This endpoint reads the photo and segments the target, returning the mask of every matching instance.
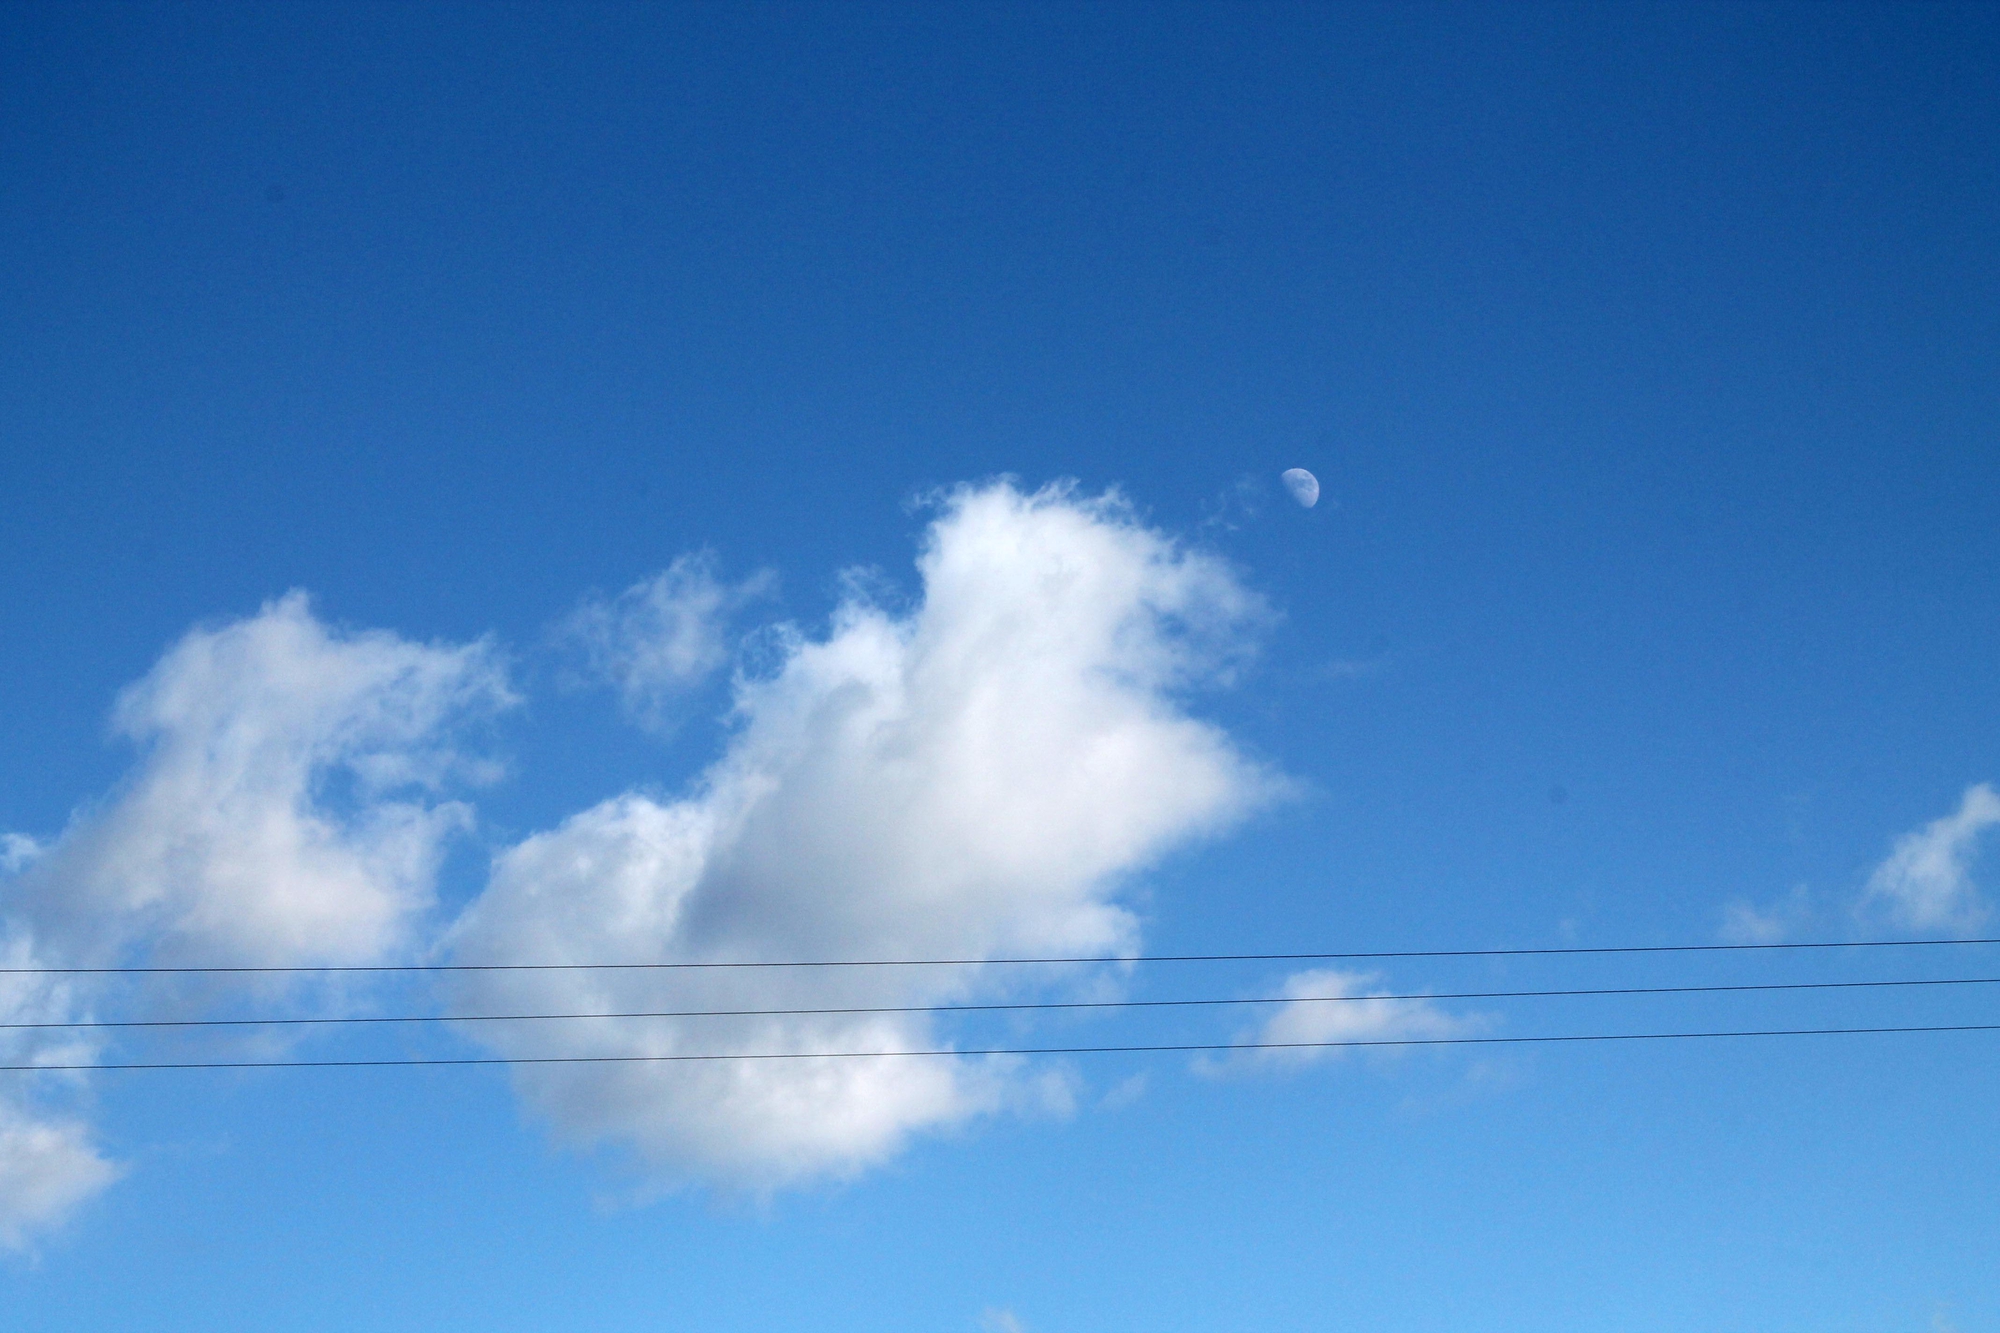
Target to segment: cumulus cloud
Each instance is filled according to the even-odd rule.
[[[1980,783],[1966,789],[1958,810],[1898,839],[1889,857],[1875,869],[1864,890],[1861,906],[1864,915],[1881,914],[1897,927],[1913,931],[1937,931],[1965,935],[1976,934],[1990,913],[1970,873],[1982,833],[2000,821],[2000,795],[1989,784]]]
[[[944,495],[918,558],[923,595],[908,612],[890,612],[854,591],[819,638],[791,631],[767,677],[737,682],[735,730],[724,755],[682,800],[631,791],[500,854],[489,885],[451,932],[456,960],[706,962],[834,958],[987,958],[1017,953],[1116,953],[1136,948],[1137,925],[1124,896],[1134,873],[1188,840],[1222,831],[1283,790],[1281,782],[1181,705],[1182,691],[1224,679],[1270,613],[1224,564],[1140,524],[1118,500],[1054,488],[1028,494],[1004,483]],[[929,1050],[950,1042],[925,1014],[773,1014],[690,1020],[479,1026],[469,1034],[504,1055],[654,1056],[727,1051],[803,1052],[818,1058],[777,1061],[516,1066],[515,1086],[564,1139],[625,1145],[668,1181],[703,1179],[754,1189],[855,1172],[892,1154],[910,1135],[1037,1098],[1040,1082],[1015,1063],[933,1058],[834,1059],[836,1052]],[[1000,993],[1021,982],[971,968],[458,973],[456,1002],[473,1011],[797,1008],[935,1003]]]
[[[1225,564],[1145,526],[1117,499],[999,484],[944,494],[920,552],[921,597],[889,610],[856,578],[823,634],[779,627],[767,671],[736,682],[733,726],[722,757],[680,798],[629,791],[507,849],[443,946],[458,959],[717,961],[1133,952],[1139,939],[1130,901],[1137,872],[1188,841],[1221,832],[1285,791],[1285,782],[1186,710],[1187,693],[1229,682],[1271,614]],[[487,644],[440,645],[327,627],[296,593],[240,621],[193,630],[117,700],[112,727],[140,753],[127,778],[54,838],[0,837],[0,952],[14,968],[136,963],[289,966],[389,961],[426,950],[442,848],[472,817],[450,789],[491,775],[462,749],[463,723],[511,703],[502,663]],[[751,1050],[806,1053],[786,1062],[518,1066],[519,1091],[564,1139],[627,1146],[665,1183],[699,1179],[755,1189],[852,1174],[889,1157],[914,1134],[1004,1110],[1068,1111],[1076,1097],[1072,1074],[1010,1060],[844,1055],[950,1048],[955,1034],[925,1014],[796,1013],[565,1025],[481,1025],[469,1034],[503,1054],[656,1055]],[[1118,972],[1035,976],[975,965],[950,968],[485,974],[459,977],[453,1007],[463,1010],[853,1009],[1117,986]],[[727,660],[727,622],[764,584],[724,584],[705,557],[691,557],[583,617],[599,660],[641,720],[658,720],[671,694]],[[49,1070],[0,1087],[0,1246],[23,1246],[107,1186],[121,1169],[92,1138],[83,1077]],[[12,976],[0,988],[5,1022],[60,1022],[191,998],[49,975]],[[0,1043],[6,1064],[89,1065],[101,1054],[99,1035],[12,1030]],[[260,996],[305,1005],[325,998],[293,987]]]
[[[101,966],[131,962],[277,966],[370,963],[414,947],[416,924],[429,907],[442,840],[468,822],[469,807],[437,796],[448,779],[480,774],[449,741],[453,723],[510,701],[501,666],[486,645],[424,646],[382,632],[342,633],[321,624],[296,592],[237,622],[190,632],[116,702],[113,729],[140,748],[141,758],[118,790],[45,847],[16,834],[5,845],[8,879],[0,882],[0,942],[14,967]],[[86,1123],[58,1105],[72,1080],[17,1074],[0,1092],[0,1200],[0,1243],[18,1244],[109,1183],[116,1170],[91,1147]],[[79,980],[16,975],[0,987],[0,1011],[11,1021],[67,1021],[86,1016],[96,994]],[[9,1064],[78,1064],[94,1058],[94,1045],[16,1031],[3,1043]]]
[[[1290,975],[1280,992],[1287,1002],[1276,1007],[1261,1025],[1238,1036],[1239,1049],[1220,1061],[1209,1061],[1199,1067],[1209,1072],[1296,1068],[1342,1054],[1349,1047],[1321,1044],[1452,1038],[1473,1035],[1486,1027],[1484,1018],[1451,1014],[1429,999],[1388,999],[1378,974],[1313,968]]]
[[[467,822],[468,808],[430,795],[468,762],[442,739],[448,720],[510,701],[501,667],[485,645],[428,646],[382,632],[340,634],[316,620],[304,595],[293,593],[245,620],[188,634],[116,702],[113,728],[141,748],[142,760],[110,802],[77,818],[58,843],[30,861],[8,895],[7,910],[33,921],[41,947],[76,961],[104,961],[142,941],[156,956],[181,961],[263,965],[366,962],[406,942],[413,918],[428,906],[440,842]]]
[[[715,556],[704,551],[679,557],[664,571],[610,599],[598,597],[587,600],[565,626],[566,635],[584,649],[594,673],[612,683],[630,717],[652,730],[666,730],[675,720],[673,706],[679,698],[722,668],[730,658],[730,621],[743,607],[770,592],[776,581],[767,571],[733,585],[718,578]]]

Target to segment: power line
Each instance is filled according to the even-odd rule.
[[[1029,1011],[1110,1010],[1379,1001],[1461,1000],[1670,995],[1717,993],[1810,991],[2000,984],[2000,977],[1852,981],[1416,993],[1133,1000],[1018,1002],[886,1006],[755,1009],[721,1009],[580,1013],[310,1016],[304,1017],[45,1021],[0,1023],[0,1031],[177,1028],[499,1022],[604,1019],[610,1020],[733,1017],[844,1016]]]
[[[1828,1036],[1931,1034],[2000,1031],[2000,1024],[1738,1030],[1515,1036],[1359,1039],[1305,1042],[1198,1043],[822,1052],[735,1052],[684,1054],[543,1056],[537,1057],[424,1057],[398,1059],[142,1062],[95,1064],[0,1064],[0,1072],[47,1072],[328,1068],[660,1063],[805,1060],[1148,1053],[1223,1053],[1247,1051],[1576,1043]]]
[[[913,967],[1241,962],[1373,961],[1429,959],[1709,953],[1798,950],[1835,950],[2000,945],[2000,938],[1938,939],[1765,943],[1270,953],[840,960],[726,960],[641,962],[481,963],[227,966],[136,966],[18,967],[0,968],[1,975],[306,974],[642,970],[810,969]]]

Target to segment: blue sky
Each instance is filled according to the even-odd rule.
[[[1435,950],[1993,936],[2000,888],[2000,614],[2000,20],[1991,6],[40,6],[0,16],[0,684],[0,940],[13,967],[327,963]],[[1633,1044],[799,1064],[0,1074],[0,1301],[14,1327],[987,1329],[2000,1329],[1994,1033]],[[684,1000],[744,1007],[1283,996],[2000,976],[2000,951],[1970,947],[1810,954],[1156,966],[752,980],[73,981],[16,973],[0,996],[8,1021],[425,1014]],[[15,1062],[655,1053],[702,1044],[1041,1045],[2000,1022],[1992,987],[1916,991],[1295,1004],[1248,1009],[369,1028],[265,1037],[13,1030]],[[1309,511],[1278,484],[1297,465],[1323,486]]]

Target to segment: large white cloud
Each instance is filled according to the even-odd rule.
[[[1965,790],[1958,810],[1898,839],[1889,857],[1875,869],[1863,893],[1863,915],[1881,912],[1897,927],[1915,931],[1940,931],[1965,935],[1976,934],[1990,913],[1970,873],[1982,833],[2000,822],[2000,794],[1983,782]]]
[[[510,701],[501,666],[486,645],[418,645],[383,632],[341,633],[321,624],[296,592],[239,621],[189,633],[117,701],[114,729],[141,748],[141,759],[115,794],[77,817],[49,847],[15,834],[3,846],[9,878],[0,882],[0,942],[15,967],[100,966],[133,962],[274,966],[367,963],[409,951],[430,901],[442,841],[468,821],[468,807],[437,798],[438,787],[469,765],[448,741],[456,720]],[[110,1182],[116,1170],[91,1143],[86,1122],[62,1106],[66,1084],[50,1075],[14,1074],[0,1088],[0,1244],[19,1244]],[[69,1021],[86,1015],[95,993],[80,980],[15,976],[0,991],[0,1013],[10,1021]],[[86,1063],[95,1048],[72,1037],[37,1038],[16,1030],[2,1046],[10,1064]]]
[[[726,753],[684,800],[628,792],[500,855],[489,886],[455,926],[450,946],[457,961],[627,962],[952,957],[1118,952],[1136,947],[1137,925],[1123,897],[1133,873],[1187,840],[1222,830],[1280,791],[1281,782],[1177,702],[1181,690],[1226,678],[1269,613],[1224,565],[1140,524],[1115,497],[1089,499],[1060,488],[1025,494],[1005,483],[947,495],[920,551],[921,600],[901,614],[853,594],[821,638],[792,634],[771,674],[737,684],[737,727]],[[1031,1096],[1034,1083],[1010,1064],[926,1058],[517,1066],[516,1087],[565,1138],[627,1145],[668,1180],[699,1178],[758,1188],[856,1171],[889,1155],[911,1135]],[[993,968],[471,973],[455,983],[461,1013],[922,1004],[993,994],[1024,983]],[[828,1052],[922,1050],[949,1040],[924,1014],[800,1015],[467,1027],[500,1054],[627,1056],[742,1050]]]

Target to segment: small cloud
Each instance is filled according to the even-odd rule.
[[[1073,1069],[1059,1065],[1036,1070],[1017,1066],[1013,1080],[998,1085],[996,1106],[1026,1118],[1060,1121],[1070,1119],[1076,1114],[1079,1094],[1083,1088],[1083,1081]]]
[[[16,874],[41,853],[42,847],[33,838],[17,833],[0,834],[0,873]]]
[[[1966,789],[1958,810],[1898,839],[1890,855],[1871,875],[1857,910],[1863,916],[1882,914],[1897,927],[1913,931],[1943,931],[1966,936],[1977,932],[1990,913],[1970,875],[1981,833],[2000,822],[2000,794],[1983,782]]]
[[[88,1126],[77,1120],[39,1118],[27,1109],[0,1101],[0,1249],[26,1250],[33,1235],[59,1226],[81,1205],[110,1185],[119,1176],[121,1168],[104,1158],[92,1142]]]
[[[980,1327],[983,1333],[1027,1333],[1026,1327],[1011,1310],[990,1307],[981,1314]]]
[[[1203,506],[1202,527],[1236,532],[1261,513],[1269,493],[1268,486],[1260,476],[1245,473]]]
[[[733,585],[718,578],[715,555],[705,551],[679,556],[665,571],[630,587],[615,598],[592,597],[562,627],[559,634],[584,650],[591,674],[614,685],[629,716],[650,731],[672,730],[674,702],[717,673],[730,660],[730,621],[746,605],[773,593],[776,577],[767,570]]]
[[[1134,1104],[1142,1098],[1148,1086],[1148,1076],[1142,1072],[1130,1076],[1116,1084],[1103,1095],[1099,1103],[1100,1109],[1108,1111],[1118,1110]]]
[[[1733,900],[1724,906],[1720,936],[1724,942],[1735,944],[1767,944],[1779,942],[1798,933],[1811,919],[1813,914],[1808,888],[1800,883],[1788,895],[1762,908],[1744,899]]]
[[[1386,654],[1367,658],[1337,658],[1325,664],[1320,673],[1329,680],[1348,680],[1364,678],[1380,674],[1390,666],[1390,659]]]
[[[1287,1000],[1258,1029],[1238,1036],[1239,1047],[1224,1060],[1197,1062],[1197,1072],[1217,1073],[1235,1069],[1299,1068],[1374,1043],[1416,1042],[1470,1036],[1489,1025],[1485,1016],[1451,1014],[1427,998],[1393,998],[1378,989],[1381,975],[1317,969],[1292,974],[1282,989]]]

